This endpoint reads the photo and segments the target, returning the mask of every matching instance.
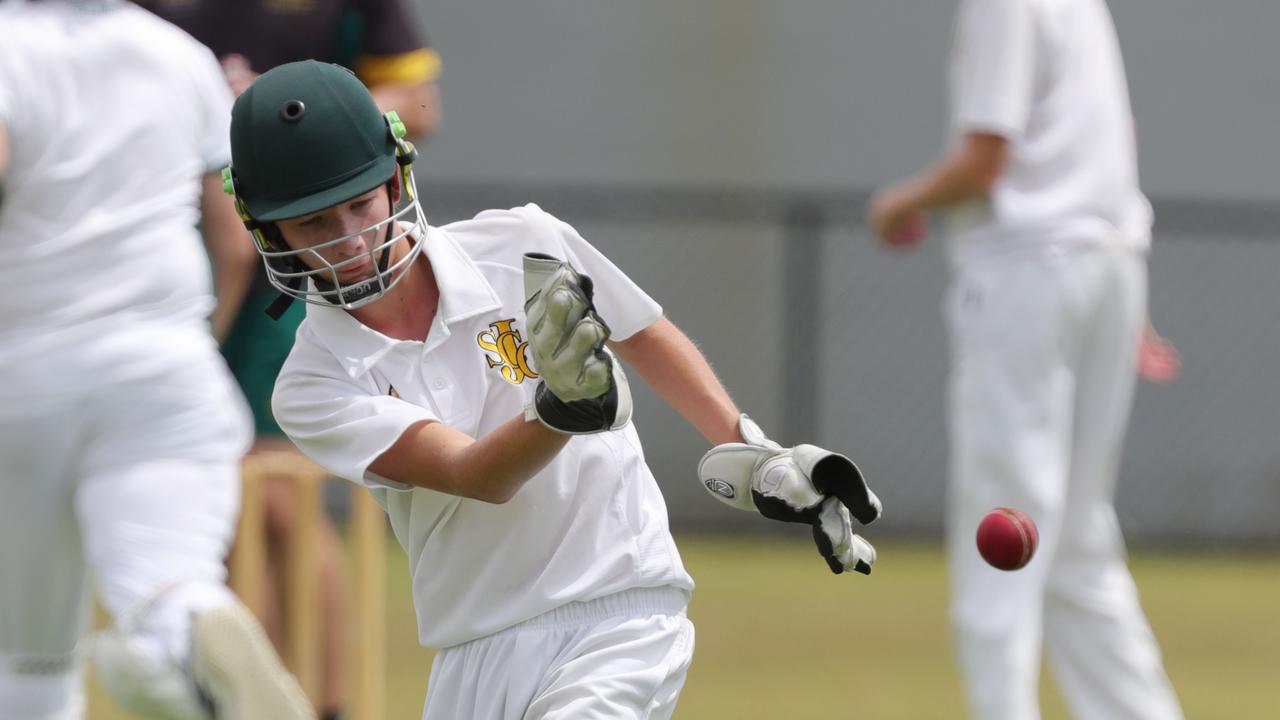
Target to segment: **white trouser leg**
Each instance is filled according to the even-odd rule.
[[[952,611],[957,643],[973,715],[984,720],[1023,720],[1038,718],[1037,683],[1042,635],[1062,688],[1078,718],[1181,718],[1126,566],[1113,504],[1120,455],[1133,389],[1137,335],[1145,318],[1145,259],[1119,249],[1089,248],[1066,253],[999,260],[959,272],[948,306],[953,346],[951,397],[952,476],[947,545],[953,584]],[[1036,558],[1022,571],[1003,573],[985,566],[974,549],[975,526],[985,512],[1000,504],[1025,509],[1039,525],[1041,543]]]
[[[89,615],[88,583],[80,536],[71,504],[78,458],[73,451],[82,438],[82,425],[74,403],[16,404],[0,400],[0,532],[0,720],[79,720],[83,715],[80,687],[82,679],[75,653],[77,639],[87,630]]]
[[[1137,590],[1125,564],[1124,547],[1113,504],[1122,449],[1135,383],[1134,360],[1146,314],[1146,275],[1144,259],[1132,253],[1098,251],[1080,259],[1080,267],[1073,274],[1072,305],[1089,323],[1079,334],[1076,405],[1065,523],[1051,570],[1045,609],[1045,636],[1049,659],[1064,695],[1076,717],[1103,720],[1134,718],[1173,720],[1183,717],[1173,690],[1163,670],[1159,650],[1139,604]]]
[[[35,675],[21,670],[14,674],[0,673],[0,720],[84,720],[86,711],[83,677],[78,665],[75,670],[58,675]],[[7,658],[0,658],[1,663]]]
[[[949,296],[947,312],[952,344],[950,399],[951,477],[949,487],[947,537],[953,631],[972,716],[986,720],[1033,720],[1039,717],[1038,691],[1044,587],[1061,528],[1067,475],[1074,380],[1062,354],[1061,335],[1063,321],[1059,273],[1050,258],[1026,257],[959,271]],[[1040,547],[1036,557],[1022,571],[1002,572],[983,562],[973,541],[982,516],[996,506],[1014,506],[1027,512],[1039,526]]]
[[[156,609],[143,634],[153,653],[182,663],[190,650],[189,614],[194,609],[228,599],[221,562],[233,530],[238,501],[237,461],[247,441],[247,422],[227,373],[210,345],[208,357],[165,363],[157,348],[140,348],[150,372],[124,378],[102,377],[101,385],[85,395],[27,393],[22,403],[0,402],[0,494],[0,657],[0,718],[16,703],[23,703],[22,718],[61,718],[78,700],[79,677],[58,677],[75,671],[75,649],[88,621],[87,567],[115,621],[146,606]],[[103,374],[103,368],[85,368],[85,372]]]
[[[155,375],[103,389],[90,403],[97,424],[81,452],[81,477],[75,498],[75,511],[101,603],[117,621],[146,607],[149,613],[148,628],[163,645],[165,655],[183,663],[190,649],[189,616],[193,611],[232,600],[225,584],[224,559],[232,538],[239,507],[239,461],[249,438],[244,404],[219,357],[211,351],[199,361],[190,359]]]
[[[94,474],[81,485],[75,504],[101,603],[116,620],[138,613],[146,614],[144,631],[154,636],[165,656],[184,663],[189,651],[191,613],[231,602],[233,597],[225,585],[224,558],[234,530],[239,494],[239,474],[236,465],[173,460],[158,460]]]
[[[626,591],[585,603],[572,603],[499,633],[438,652],[433,663],[423,719],[518,720],[665,720],[672,716],[692,658],[695,630],[683,612],[688,595],[672,587]]]

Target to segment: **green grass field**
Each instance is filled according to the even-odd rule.
[[[808,542],[749,537],[683,536],[677,538],[687,565],[699,585],[689,612],[697,627],[697,651],[676,717],[685,720],[822,717],[867,720],[912,720],[963,717],[961,688],[953,663],[946,620],[946,585],[940,548],[930,545],[881,543],[874,576],[832,577]],[[1185,554],[1138,552],[1130,559],[1146,610],[1163,648],[1167,668],[1191,720],[1259,720],[1277,718],[1280,706],[1280,554]],[[419,718],[431,654],[417,646],[404,557],[394,546],[389,558],[388,718]],[[94,687],[91,691],[91,720],[126,719]],[[1045,720],[1069,718],[1050,681],[1043,688]]]

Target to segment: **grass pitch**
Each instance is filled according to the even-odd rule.
[[[964,717],[961,685],[954,666],[946,617],[946,581],[942,553],[937,545],[878,542],[879,559],[872,577],[832,577],[807,538],[686,536],[676,538],[685,560],[698,585],[690,611],[698,635],[694,662],[675,717],[680,720],[704,720],[803,717],[909,720]],[[1280,553],[1198,554],[1135,552],[1130,560],[1147,613],[1163,649],[1166,665],[1190,720],[1262,720],[1276,717],[1280,694]],[[387,717],[398,720],[420,717],[431,653],[417,646],[405,558],[393,545],[389,557]],[[90,720],[127,719],[91,682]],[[1044,720],[1069,719],[1047,673],[1042,688]]]

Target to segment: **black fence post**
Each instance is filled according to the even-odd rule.
[[[819,329],[824,326],[822,300],[823,238],[827,220],[821,206],[810,201],[798,200],[791,203],[784,212],[783,285],[782,337],[786,344],[783,354],[782,387],[784,395],[782,407],[782,430],[788,437],[779,440],[785,444],[817,441],[817,421],[820,402],[818,349],[819,345]]]

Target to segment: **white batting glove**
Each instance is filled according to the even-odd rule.
[[[851,517],[864,525],[874,522],[882,513],[881,500],[870,490],[857,466],[846,456],[805,443],[788,449],[767,438],[757,424],[744,414],[740,417],[739,428],[746,443],[728,443],[715,446],[704,455],[699,464],[698,475],[704,487],[716,498],[738,509],[754,510],[771,519],[812,525],[815,542],[831,570],[836,574],[853,571],[869,575],[876,558],[875,550],[865,539],[853,533]]]
[[[530,335],[529,346],[540,381],[528,413],[555,431],[572,434],[583,434],[620,429],[629,421],[631,410],[629,386],[620,363],[605,344],[610,335],[609,328],[597,314],[592,301],[593,284],[590,278],[579,273],[566,263],[550,256],[529,253],[524,258],[525,312]]]

